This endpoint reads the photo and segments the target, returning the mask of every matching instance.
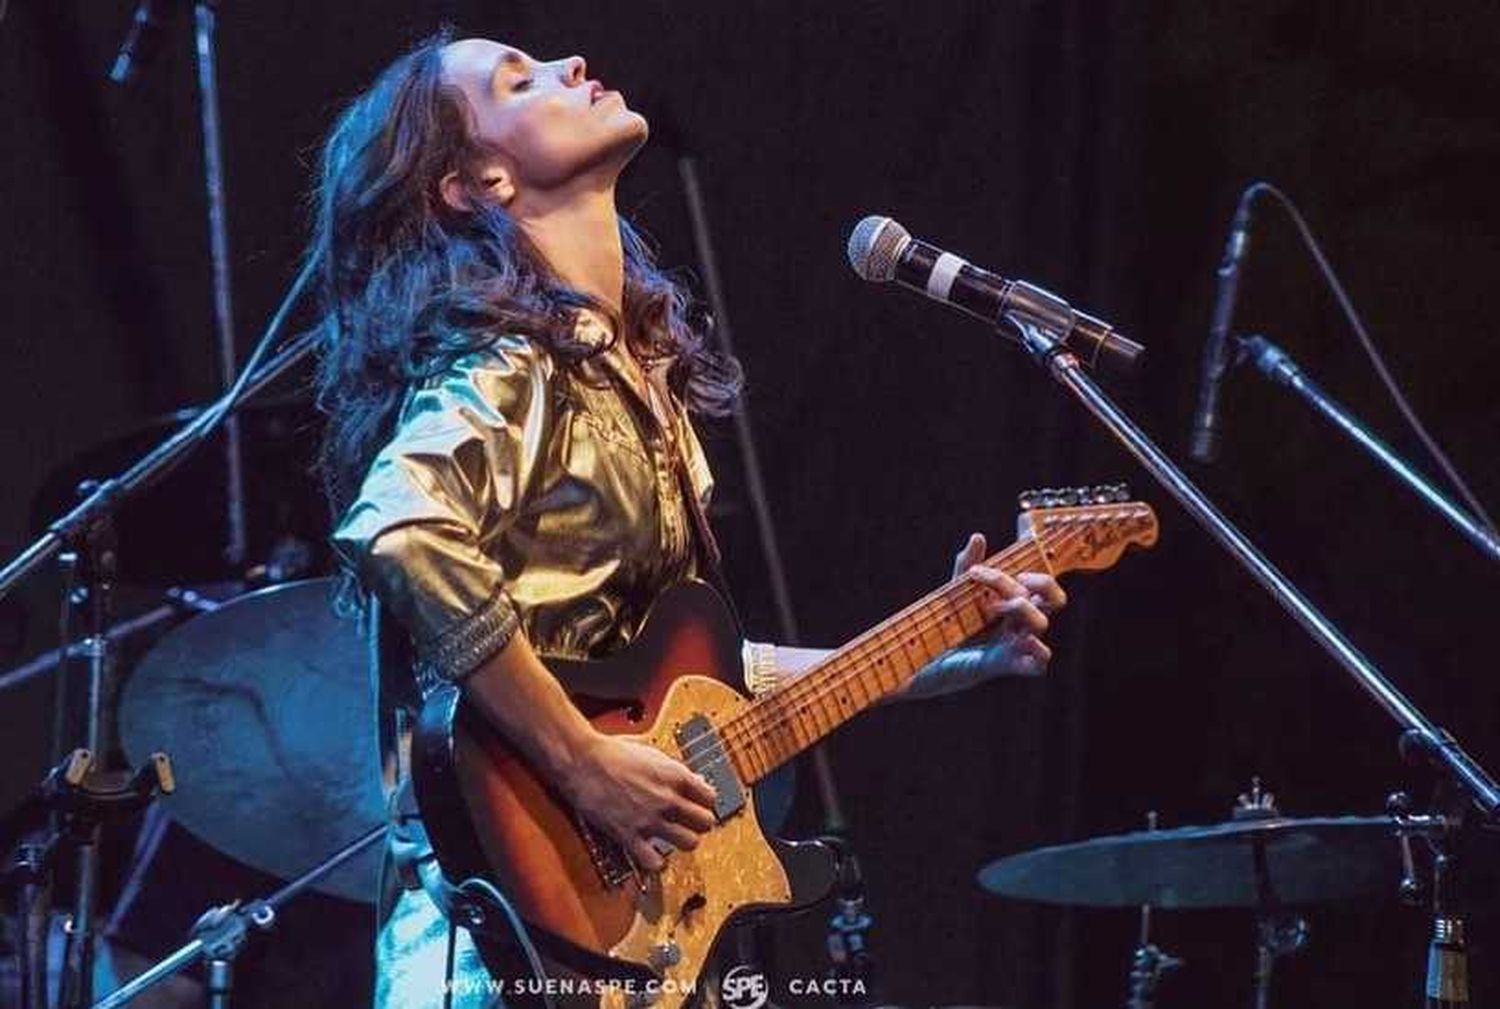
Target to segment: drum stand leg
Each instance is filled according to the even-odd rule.
[[[1257,951],[1254,975],[1254,1009],[1269,1009],[1269,996],[1275,963],[1278,958],[1301,949],[1306,945],[1309,933],[1306,921],[1299,916],[1276,913],[1257,913],[1256,924]]]
[[[1128,995],[1126,1003],[1127,1009],[1153,1009],[1157,987],[1165,974],[1182,966],[1183,960],[1164,951],[1151,941],[1152,905],[1148,903],[1140,906],[1140,919],[1139,942],[1132,959]],[[1156,811],[1149,811],[1146,818],[1148,832],[1158,829],[1158,815]]]
[[[208,1009],[229,1009],[232,995],[234,970],[233,958],[211,958],[206,965],[206,975],[208,990]]]

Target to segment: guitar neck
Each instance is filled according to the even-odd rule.
[[[724,744],[743,781],[751,784],[819,741],[859,713],[902,689],[919,670],[943,653],[973,637],[988,624],[980,602],[987,589],[965,576],[942,586],[845,645],[800,676],[765,695],[720,727]],[[1048,570],[1048,558],[1034,539],[1018,541],[982,563],[1014,576],[1024,570]]]

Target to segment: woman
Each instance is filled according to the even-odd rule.
[[[712,355],[691,323],[685,293],[663,275],[615,205],[616,179],[648,135],[646,119],[588,74],[582,57],[543,62],[499,42],[438,36],[400,58],[343,114],[326,144],[313,254],[320,263],[325,314],[319,391],[329,419],[321,467],[338,522],[333,542],[358,582],[381,644],[383,732],[397,828],[381,904],[377,1004],[439,1004],[450,932],[419,882],[432,862],[413,811],[397,790],[402,716],[419,703],[421,687],[449,679],[588,819],[617,839],[646,872],[659,868],[666,847],[689,850],[713,823],[706,781],[657,750],[598,732],[572,706],[540,656],[599,657],[628,644],[653,600],[667,587],[706,571],[714,549],[702,512],[713,482],[688,414],[726,414],[740,388],[738,363]],[[1038,673],[1050,655],[1039,636],[1065,596],[1050,576],[982,573],[1001,632],[991,645],[924,669],[907,693],[925,696],[1001,673]],[[823,652],[750,644],[745,651],[758,687],[805,668]],[[479,992],[482,975],[460,934],[455,992]],[[975,535],[956,559],[961,572],[984,555],[983,538]]]

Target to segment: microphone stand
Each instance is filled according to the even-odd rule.
[[[851,873],[841,894],[838,913],[830,920],[827,938],[835,973],[850,971],[862,979],[873,969],[873,957],[865,937],[873,919],[864,906],[864,891],[833,766],[825,746],[812,747],[809,757],[823,815],[824,842],[834,849],[842,875]],[[732,415],[749,495],[783,644],[797,645],[800,637],[769,497],[766,489],[748,404],[741,403]],[[732,332],[695,156],[685,152],[679,155],[678,166],[707,298],[713,314],[714,336],[725,354],[734,355]],[[739,962],[764,963],[769,942],[762,925],[749,924],[738,933]],[[790,767],[778,773],[790,775]]]
[[[252,927],[266,932],[275,926],[280,908],[319,880],[386,834],[386,825],[374,828],[267,897],[242,904],[238,901],[210,909],[200,917],[193,930],[194,938],[166,958],[94,1004],[92,1009],[111,1009],[125,1004],[153,985],[201,960],[206,960],[210,1009],[228,1009],[233,989],[234,959],[246,944]]]
[[[1025,317],[1013,313],[1000,320],[1017,330],[1020,344],[1049,375],[1072,394],[1181,506],[1307,631],[1402,728],[1398,743],[1404,756],[1420,753],[1441,769],[1491,824],[1500,810],[1500,785],[1463,750],[1452,734],[1433,723],[1348,641],[1257,548],[1228,520],[1124,412],[1086,375],[1078,358],[1065,347],[1058,336]],[[1449,980],[1461,964],[1466,974],[1461,920],[1445,908],[1446,901],[1438,904],[1432,958],[1439,967],[1428,973],[1429,1009],[1446,1009],[1466,1002],[1466,987]],[[1441,867],[1450,881],[1453,874],[1450,854]]]
[[[215,329],[216,351],[224,390],[234,384],[236,359],[221,129],[216,52],[217,0],[194,0],[194,46],[197,76]],[[129,29],[108,75],[117,85],[132,85],[152,60],[167,22],[174,17],[181,0],[139,0]],[[224,560],[233,567],[243,563],[247,550],[242,449],[238,419],[231,415],[223,421],[225,458],[227,541],[223,550]]]
[[[216,56],[217,5],[215,0],[198,0],[195,4],[195,47],[204,156],[204,174],[208,215],[216,339],[223,389],[228,390],[234,383],[236,360],[221,131],[217,81]],[[222,556],[229,565],[238,566],[246,560],[247,542],[242,451],[238,417],[230,414],[223,422],[226,468],[227,542]]]
[[[91,757],[72,784],[89,797],[112,795],[111,783],[120,773],[106,765],[116,740],[114,693],[116,686],[115,651],[119,635],[110,627],[115,549],[112,518],[116,509],[132,495],[165,476],[203,443],[204,415],[215,416],[276,380],[311,351],[317,340],[315,331],[301,334],[275,357],[246,378],[242,388],[234,388],[117,477],[84,486],[88,496],[0,570],[0,598],[55,556],[66,565],[82,564],[86,589],[78,595],[89,616],[83,650],[88,657],[90,674],[85,750]],[[66,1009],[89,1005],[95,940],[94,918],[98,884],[98,849],[101,816],[79,817],[80,829],[76,831],[75,898],[69,930],[61,1003]],[[54,859],[28,856],[25,861],[26,893],[35,902],[49,892]]]
[[[159,480],[181,463],[202,442],[198,437],[199,419],[206,413],[215,413],[228,405],[232,396],[237,401],[247,400],[303,359],[314,348],[317,338],[315,330],[297,336],[274,358],[261,367],[248,382],[240,395],[234,396],[232,390],[210,405],[121,474],[97,484],[83,501],[54,523],[0,571],[0,599],[4,598],[14,587],[130,496]]]
[[[1340,429],[1399,478],[1470,541],[1492,560],[1500,561],[1500,537],[1447,497],[1426,478],[1369,431],[1362,423],[1322,390],[1285,351],[1262,335],[1237,338],[1240,355],[1249,359],[1267,378],[1296,392],[1321,415]]]
[[[1488,820],[1494,820],[1500,811],[1500,785],[1462,749],[1454,737],[1431,721],[1349,642],[1203,493],[1097,385],[1057,337],[1022,316],[1010,315],[1005,319],[1017,329],[1021,346],[1061,385],[1076,397],[1151,475],[1354,679],[1402,728],[1402,747],[1416,749],[1449,773]]]

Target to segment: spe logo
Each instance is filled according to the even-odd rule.
[[[769,984],[764,974],[747,965],[738,965],[727,972],[721,980],[721,995],[726,1005],[733,1009],[760,1009],[767,1003],[769,995]]]

